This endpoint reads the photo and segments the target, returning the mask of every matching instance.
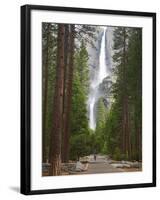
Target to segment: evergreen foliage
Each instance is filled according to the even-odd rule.
[[[107,147],[107,153],[116,159],[120,159],[141,160],[142,158],[142,122],[142,33],[141,29],[135,28],[127,28],[121,27],[115,29],[114,34],[114,47],[115,51],[113,59],[117,66],[114,72],[116,76],[116,82],[112,86],[112,93],[114,97],[114,102],[109,113],[107,117],[105,131],[106,135]]]

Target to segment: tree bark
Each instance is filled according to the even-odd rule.
[[[65,105],[66,107],[66,87],[67,77],[69,65],[68,66],[69,54],[69,50],[70,52],[69,45],[69,26],[67,23],[65,26],[65,34],[64,49],[64,64],[65,68],[64,69],[64,89],[63,87],[64,92],[63,105],[63,123],[62,127],[63,125],[62,136],[62,141],[61,154],[62,162],[64,162],[64,156],[65,152],[64,145],[64,125],[66,118],[65,112],[66,110]]]
[[[122,71],[123,77],[123,84],[122,88],[123,86],[122,92],[123,90],[123,97],[122,102],[123,106],[122,115],[122,151],[125,156],[126,152],[126,118],[125,103],[125,94],[126,90],[125,92],[126,84],[125,77],[126,71],[125,73],[126,69],[126,43],[125,28],[123,30],[123,64],[122,62],[123,67]]]
[[[44,63],[45,67],[44,72],[44,88],[43,99],[44,97],[43,104],[43,112],[42,133],[42,137],[43,145],[42,149],[43,155],[42,157],[43,163],[46,162],[47,157],[46,148],[46,125],[47,109],[48,93],[48,70],[49,54],[49,48],[50,34],[50,30],[51,24],[47,24],[47,30],[46,47],[46,52],[45,50],[46,57]]]
[[[63,149],[63,162],[68,162],[69,156],[69,145],[70,127],[70,115],[71,109],[72,91],[73,74],[74,50],[74,43],[75,31],[75,27],[74,25],[70,25],[69,36],[69,50],[68,65],[66,73],[65,88],[65,100],[64,104],[63,121],[63,139],[62,143]]]
[[[57,51],[57,58],[56,77],[55,90],[53,106],[53,127],[51,135],[51,140],[50,138],[51,143],[50,148],[50,162],[51,164],[50,175],[60,175],[61,173],[61,143],[62,129],[63,109],[63,101],[64,93],[63,95],[64,79],[64,34],[65,28],[64,24],[59,24],[58,27],[58,32]]]
[[[131,150],[130,137],[129,122],[129,118],[128,101],[128,97],[126,84],[127,84],[126,66],[127,62],[126,51],[126,38],[127,40],[126,32],[126,28],[124,28],[123,31],[123,38],[124,36],[123,43],[123,115],[122,113],[123,117],[122,121],[123,125],[122,131],[123,145],[122,143],[123,152],[126,156],[128,159],[130,156]]]
[[[126,140],[125,138],[126,144],[126,154],[128,159],[130,159],[131,153],[131,148],[130,137],[129,122],[129,117],[128,102],[128,97],[126,94],[125,101],[125,132]]]

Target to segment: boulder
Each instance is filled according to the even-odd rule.
[[[75,169],[76,172],[86,171],[88,168],[88,164],[84,165],[79,161],[77,161]]]
[[[128,164],[114,163],[110,165],[114,166],[112,167],[119,168],[128,168],[132,167]]]

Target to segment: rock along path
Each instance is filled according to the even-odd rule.
[[[109,173],[120,172],[124,172],[124,170],[122,169],[113,167],[110,163],[109,165],[109,160],[104,156],[97,155],[96,159],[95,161],[93,155],[90,155],[89,158],[89,163],[87,171],[82,172],[78,172],[75,174],[89,174],[104,173]]]

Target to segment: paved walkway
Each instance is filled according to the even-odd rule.
[[[75,174],[90,174],[105,173],[123,172],[125,171],[122,169],[113,167],[110,163],[109,165],[109,160],[104,156],[97,155],[97,157],[95,161],[92,154],[90,157],[89,155],[89,161],[88,170],[83,172],[78,172]]]

